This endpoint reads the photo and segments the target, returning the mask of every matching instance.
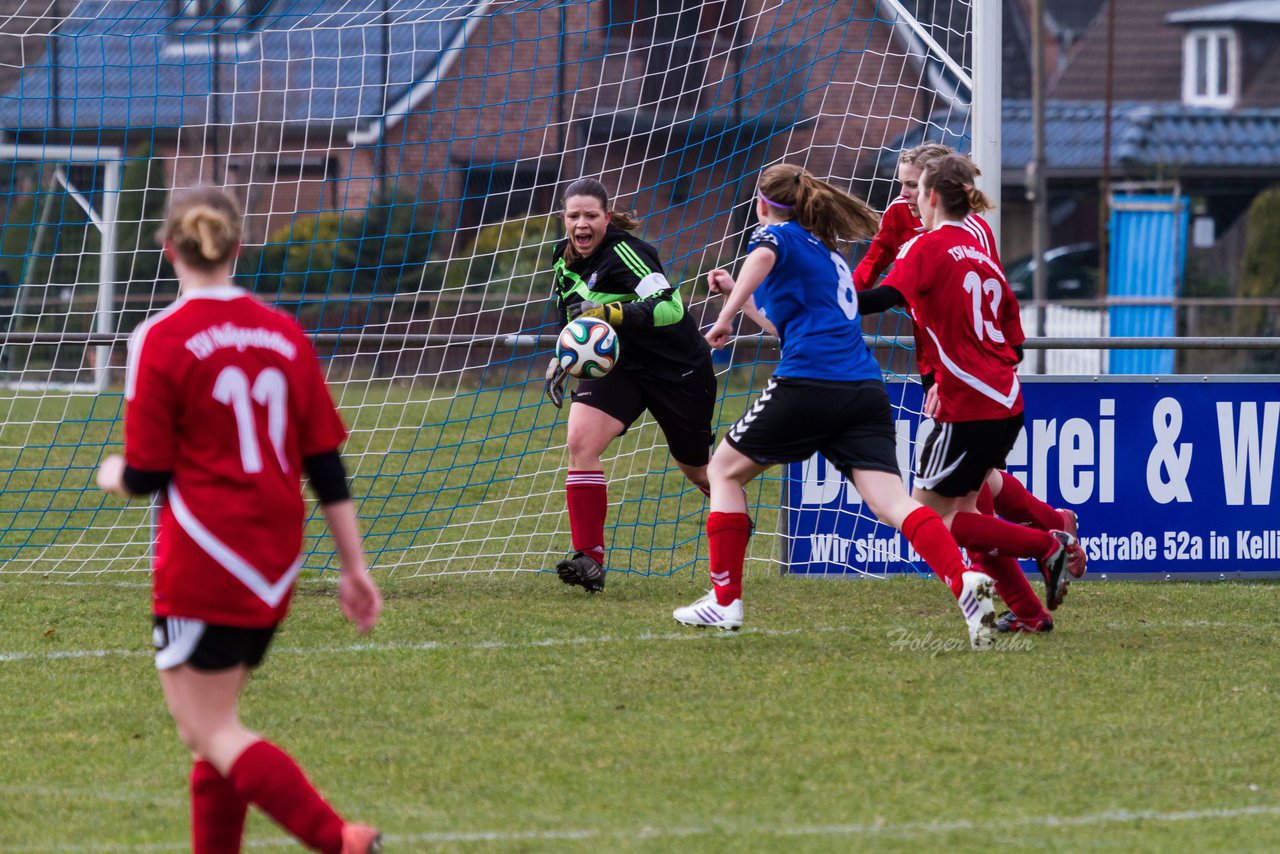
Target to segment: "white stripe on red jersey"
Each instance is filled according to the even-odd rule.
[[[269,582],[263,573],[210,532],[187,506],[176,486],[171,481],[167,493],[170,507],[177,522],[205,553],[242,583],[260,599],[273,608],[281,603],[302,568],[303,557],[300,553],[292,566],[274,582]]]

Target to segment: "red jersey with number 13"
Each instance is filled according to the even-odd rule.
[[[1007,284],[1003,271],[977,236],[961,222],[944,222],[941,226],[910,241],[901,252],[884,283],[901,293],[910,307],[922,349],[927,352],[938,383],[940,408],[936,421],[948,423],[1004,419],[1024,410],[1015,368],[1019,360],[1013,347],[1024,342],[1018,304]]]
[[[279,622],[286,613],[301,563],[305,507],[301,492],[302,459],[338,449],[346,435],[309,340],[295,321],[230,285],[185,296],[138,327],[130,339],[126,384],[125,457],[131,468],[173,473],[160,507],[154,554],[153,603],[156,616],[194,618],[213,624],[263,628]]]

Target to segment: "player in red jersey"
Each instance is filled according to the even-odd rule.
[[[979,495],[978,506],[979,512],[1036,527],[1043,531],[1063,530],[1075,537],[1079,529],[1075,513],[1068,509],[1056,509],[1032,495],[1019,480],[1004,471],[996,470],[990,474]],[[1000,631],[1052,631],[1052,616],[1021,573],[1012,571],[1017,567],[1012,558],[970,550],[970,559],[997,579],[997,592],[1010,609],[1000,616]],[[925,144],[912,149],[902,156],[914,171],[902,170],[903,190],[902,197],[908,204],[917,233],[924,228],[919,219],[919,176],[932,160],[955,152],[950,147],[939,144]],[[994,262],[1002,266],[995,234],[982,214],[990,204],[982,200],[960,222]],[[933,383],[934,369],[929,355],[932,349],[927,339],[917,342],[917,364],[926,393]],[[1081,577],[1085,571],[1085,553],[1077,544],[1069,548],[1068,570],[1073,577]],[[975,177],[981,172],[970,161]],[[993,567],[996,562],[1006,563],[1002,568]]]
[[[1062,530],[1041,531],[1024,528],[976,513],[981,489],[995,470],[1003,469],[1006,457],[1023,426],[1022,401],[1015,369],[1023,340],[1017,304],[1004,279],[1003,271],[980,237],[965,225],[967,216],[990,205],[972,185],[977,174],[969,159],[952,153],[928,162],[922,174],[919,204],[926,232],[905,245],[883,287],[863,295],[860,304],[879,296],[909,305],[917,327],[921,350],[935,369],[936,382],[927,392],[925,410],[939,425],[926,440],[920,456],[916,496],[947,520],[958,542],[978,553],[1037,558],[1046,579],[1046,597],[1050,610],[1060,605],[1069,581],[1067,570],[1076,538]],[[1005,560],[982,563],[1002,585],[1026,584],[1014,562]]]
[[[881,228],[867,254],[855,272],[855,282],[861,290],[870,286],[891,262],[903,245],[922,231],[918,204],[920,171],[936,158],[955,153],[949,146],[927,143],[904,152],[899,161],[899,177],[903,190],[886,211]],[[1030,493],[1022,483],[1006,472],[997,470],[990,474],[979,498],[979,511],[1047,531],[1060,529],[1075,536],[1078,530],[1077,514],[1068,509],[1055,509]],[[997,592],[1011,609],[1001,616],[1001,631],[1050,631],[1054,625],[1051,616],[1022,576],[1006,572],[993,572],[998,579]],[[996,237],[981,213],[989,207],[985,205],[966,214],[961,223],[996,264],[1001,264]],[[933,366],[930,360],[931,345],[927,339],[917,338],[917,365],[926,393],[933,382]],[[1069,572],[1074,577],[1082,577],[1086,568],[1085,552],[1076,544],[1069,549]],[[864,296],[860,301],[860,309],[865,315],[884,310],[889,305]],[[983,565],[1007,558],[970,552],[973,562]],[[981,173],[973,166],[975,177]]]
[[[902,190],[882,214],[880,227],[868,250],[854,270],[854,285],[860,292],[872,287],[884,272],[894,261],[902,247],[923,230],[918,203],[920,178],[922,171],[932,159],[954,153],[954,149],[938,143],[926,143],[908,150],[899,157],[898,178]],[[984,246],[989,254],[997,263],[1001,263],[996,239],[988,223],[979,215],[982,211],[973,211],[963,219],[963,224]]]
[[[248,805],[255,804],[302,843],[322,853],[363,854],[380,850],[379,833],[368,826],[345,822],[314,788],[290,756],[240,723],[237,702],[251,670],[259,665],[287,609],[301,564],[305,516],[300,479],[306,473],[319,499],[342,564],[337,597],[343,614],[362,634],[373,628],[381,609],[381,597],[366,568],[356,516],[338,450],[346,435],[307,336],[295,322],[230,283],[240,239],[240,214],[234,201],[223,189],[197,188],[173,194],[162,233],[164,251],[181,282],[178,301],[141,324],[129,339],[123,454],[104,458],[97,477],[100,488],[125,497],[160,491],[153,572],[154,637],[161,685],[182,742],[195,754],[191,778],[192,850],[200,854],[239,852]]]
[[[922,162],[927,159],[951,153],[950,147],[934,143],[925,143],[900,154],[897,174],[902,190],[883,212],[879,228],[866,253],[853,271],[854,285],[860,291],[871,288],[893,262],[902,246],[920,233],[922,227],[917,206],[918,186]]]

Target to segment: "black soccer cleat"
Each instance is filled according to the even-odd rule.
[[[1045,581],[1045,602],[1049,610],[1055,610],[1063,603],[1071,578],[1068,569],[1072,552],[1071,548],[1077,544],[1075,538],[1068,533],[1061,531],[1049,531],[1057,545],[1051,554],[1039,560],[1038,564]]]
[[[1054,627],[1052,616],[1046,613],[1032,619],[1023,619],[1018,617],[1010,611],[1004,611],[997,619],[996,627],[999,633],[1044,633],[1051,632]]]
[[[604,591],[606,570],[589,555],[579,551],[575,553],[573,557],[559,562],[556,566],[557,574],[563,583],[581,586],[589,592],[594,593]]]

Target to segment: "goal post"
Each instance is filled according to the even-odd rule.
[[[97,290],[91,308],[78,298],[27,300],[3,340],[4,348],[63,360],[24,364],[0,399],[0,463],[10,472],[0,499],[0,573],[96,574],[146,571],[149,542],[144,509],[101,496],[92,488],[95,462],[119,444],[125,339],[141,318],[171,302],[174,282],[149,245],[170,188],[210,182],[229,186],[245,209],[245,239],[236,282],[298,319],[314,337],[351,435],[344,452],[373,564],[381,572],[412,576],[546,571],[570,548],[565,505],[565,416],[543,397],[542,378],[556,328],[550,308],[549,251],[560,237],[559,194],[577,176],[599,176],[619,206],[642,214],[641,238],[655,245],[688,310],[705,326],[719,306],[705,288],[707,270],[737,264],[752,227],[749,200],[758,171],[774,162],[794,162],[884,208],[894,197],[897,156],[909,139],[947,132],[973,139],[986,181],[1000,176],[976,145],[982,82],[974,54],[1000,47],[978,42],[979,15],[996,0],[706,0],[515,0],[310,0],[306,4],[101,2],[68,12],[41,56],[0,31],[0,70],[18,78],[0,93],[0,134],[15,174],[79,173],[39,196],[51,213],[4,219],[4,254],[15,264],[30,252],[41,268]],[[659,577],[694,569],[705,559],[705,499],[674,467],[658,426],[646,414],[612,444],[607,456],[609,569]],[[715,355],[720,392],[714,427],[722,436],[761,389],[778,357],[777,344],[745,323],[732,347]],[[757,522],[748,571],[777,572],[782,546],[783,472],[774,470],[750,487]],[[864,325],[888,378],[908,379],[915,369],[905,314],[890,312]],[[317,517],[309,530],[307,569],[326,570],[334,561]],[[94,395],[70,394],[66,382],[82,382]],[[845,247],[852,264],[866,245]],[[93,353],[72,366],[69,352]]]
[[[1001,143],[1003,35],[1002,0],[973,0],[972,77],[971,89],[972,95],[971,156],[981,171],[977,187],[998,204],[984,215],[999,242],[1001,233],[1001,209],[998,203],[1002,196],[1002,147]]]
[[[38,266],[28,262],[33,258],[58,258],[58,234],[69,225],[63,221],[46,221],[45,212],[55,209],[53,204],[36,204],[40,212],[30,233],[17,281],[10,284],[12,305],[6,307],[4,386],[17,389],[62,389],[103,392],[109,387],[111,345],[105,341],[115,332],[117,226],[123,167],[122,151],[110,146],[20,144],[0,143],[0,162],[7,162],[11,171],[5,209],[11,216],[24,197],[51,200],[60,193],[84,218],[71,228],[92,229],[98,234],[96,282],[83,283],[74,278],[64,281],[57,279],[58,264],[49,263],[46,276],[38,276]],[[84,345],[86,357],[71,367],[60,367],[57,350],[78,346],[71,333],[77,330],[75,290],[78,284],[96,284],[93,307],[87,325],[101,343]],[[80,187],[71,178],[70,167],[86,167],[94,172],[92,187]],[[68,292],[65,314],[60,319],[47,292],[61,289]],[[46,362],[30,352],[37,345],[52,346],[55,355]],[[16,360],[12,349],[22,344],[26,352]],[[52,247],[42,245],[42,236],[53,234]],[[52,328],[40,329],[40,320],[53,321]],[[40,291],[37,297],[26,299],[32,291]],[[4,260],[16,260],[17,252]]]

